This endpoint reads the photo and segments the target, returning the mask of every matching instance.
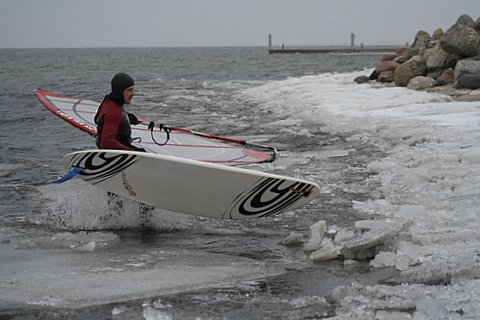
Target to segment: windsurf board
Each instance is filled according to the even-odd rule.
[[[310,202],[321,193],[318,184],[304,180],[246,169],[159,154],[114,150],[87,150],[69,153],[64,158],[65,168],[78,170],[78,177],[89,183],[105,190],[139,202],[171,211],[214,218],[234,219],[257,218],[271,216],[298,208]]]

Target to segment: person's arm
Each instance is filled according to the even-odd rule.
[[[121,143],[117,138],[117,134],[122,120],[122,112],[109,112],[104,114],[103,118],[103,124],[104,122],[101,138],[100,144],[103,149],[112,149],[134,151],[138,151],[133,148],[130,148]]]

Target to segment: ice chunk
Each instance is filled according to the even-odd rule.
[[[327,229],[326,222],[322,220],[323,221],[319,221],[310,227],[310,236],[309,240],[306,245],[305,243],[304,250],[307,251],[313,251],[319,249],[325,236],[326,230]]]
[[[393,239],[408,225],[402,221],[390,221],[381,227],[379,223],[375,225],[379,228],[373,228],[366,232],[351,238],[338,241],[335,238],[335,243],[342,246],[341,253],[346,259],[366,259],[373,258],[377,252],[388,244]]]
[[[478,148],[474,148],[476,149],[468,149],[468,151],[462,152],[460,156],[462,160],[464,160],[473,163],[480,163],[480,149]]]
[[[120,315],[128,310],[128,307],[124,305],[118,305],[114,307],[111,312],[112,316]]]
[[[475,279],[480,278],[480,253],[475,251],[468,251],[464,252],[459,252],[451,254],[449,257],[444,257],[440,255],[433,257],[429,260],[425,260],[419,265],[403,270],[401,274],[389,280],[390,283],[413,283],[436,284],[448,284],[457,279]]]
[[[302,297],[296,298],[291,300],[290,303],[294,308],[303,308],[309,306],[314,306],[318,305],[323,307],[325,308],[329,306],[328,302],[326,301],[325,297],[319,296],[304,296],[306,297]]]
[[[145,320],[172,320],[173,316],[167,312],[158,310],[152,307],[148,306],[143,309],[143,316]]]
[[[411,320],[412,316],[408,313],[405,312],[389,311],[380,310],[376,312],[376,316],[375,320]]]
[[[359,230],[360,231],[369,231],[374,229],[378,230],[382,229],[386,229],[388,227],[388,223],[386,221],[382,220],[360,220],[355,222],[355,228]]]
[[[377,268],[386,267],[391,267],[395,265],[396,261],[396,254],[393,252],[379,252],[371,262],[370,260],[370,265]]]
[[[48,247],[57,248],[67,248],[76,249],[82,251],[92,251],[97,248],[101,248],[118,243],[120,240],[118,235],[112,233],[104,232],[92,232],[88,233],[83,231],[74,233],[68,232],[57,233],[51,237],[51,241],[45,245]]]
[[[310,258],[313,261],[326,261],[335,259],[339,256],[340,250],[339,248],[338,248],[334,245],[332,240],[328,238],[324,238],[322,242],[320,248],[311,253]]]
[[[296,246],[301,245],[305,242],[305,238],[303,234],[296,232],[291,232],[287,237],[280,242],[280,244],[287,246]]]
[[[445,305],[445,302],[441,300],[435,299],[429,297],[425,297],[427,298],[417,300],[416,302],[417,310],[414,314],[414,319],[419,320],[426,319],[424,320],[433,319],[451,319],[449,316],[449,312]]]

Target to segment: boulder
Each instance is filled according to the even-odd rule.
[[[433,78],[422,76],[418,76],[413,78],[407,83],[407,88],[415,90],[420,90],[432,88],[435,81]]]
[[[461,102],[476,102],[480,101],[480,96],[478,95],[464,94],[466,95],[463,95],[457,96],[455,100]],[[478,158],[479,160],[478,156],[474,161],[478,162]],[[476,154],[477,156],[479,155],[477,154]]]
[[[383,62],[384,61],[391,61],[396,58],[400,56],[400,54],[396,53],[392,53],[394,54],[387,54],[383,56],[381,61]]]
[[[404,63],[414,56],[419,54],[419,48],[406,48],[401,54],[401,55],[393,60],[395,62],[402,64]]]
[[[445,62],[444,68],[446,69],[449,68],[455,68],[455,67],[457,63],[461,58],[458,54],[449,54]]]
[[[475,29],[478,31],[480,31],[480,17],[476,20],[475,25]]]
[[[385,71],[395,71],[395,70],[400,64],[396,62],[392,61],[383,61],[376,65],[375,71],[378,75],[379,74]]]
[[[454,83],[455,79],[454,74],[454,72],[452,68],[448,68],[443,71],[441,75],[437,78],[433,84],[433,87],[439,86],[443,86]]]
[[[443,50],[439,44],[438,44],[433,47],[426,61],[427,73],[428,76],[434,78],[434,79],[441,75],[442,72],[445,66],[445,64],[449,55]]]
[[[422,75],[422,67],[414,60],[411,59],[406,62],[402,64],[395,70],[394,75],[394,81],[397,86],[407,86],[408,82],[413,78],[417,76]]]
[[[400,47],[396,49],[395,52],[397,54],[400,56],[404,54],[404,52],[409,48],[405,47]]]
[[[430,47],[430,43],[431,39],[430,34],[425,31],[418,31],[415,37],[414,43],[412,44],[411,48],[426,48]]]
[[[368,76],[362,75],[363,76],[359,76],[354,79],[354,83],[355,82],[359,84],[367,83],[370,79]]]
[[[456,79],[465,74],[475,74],[480,73],[480,61],[474,60],[463,59],[463,60],[458,61],[455,67],[454,71],[454,75]]]
[[[459,24],[467,26],[475,29],[476,23],[469,15],[463,14],[457,20],[456,24]]]
[[[457,78],[456,84],[456,88],[469,89],[479,89],[480,87],[480,73],[476,73],[478,74],[465,74]]]
[[[457,54],[461,56],[468,57],[477,56],[480,52],[480,36],[474,28],[461,24],[455,24],[449,29],[447,31],[444,36],[440,42],[442,49],[446,52],[450,54]]]
[[[426,63],[426,62],[434,52],[434,50],[435,44],[433,47],[423,50],[422,59],[425,63]]]
[[[393,82],[394,80],[394,71],[390,70],[388,70],[380,73],[377,79],[378,82],[387,83]]]
[[[435,30],[432,35],[432,40],[436,41],[440,41],[444,35],[444,32],[442,28],[439,28]]]

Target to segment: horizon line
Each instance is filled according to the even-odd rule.
[[[0,47],[0,50],[19,50],[26,49],[24,50],[33,49],[132,49],[161,48],[167,49],[184,48],[267,48],[265,49],[274,48],[278,48],[282,47],[282,44],[279,45],[273,45],[270,47],[267,45],[205,45],[201,46],[197,45],[171,46],[54,46],[36,47],[34,46],[30,47],[26,46],[10,47]],[[311,48],[334,47],[349,48],[353,46],[346,44],[283,44],[287,48]],[[393,47],[397,46],[402,48],[406,44],[391,44],[363,44],[364,47],[379,47],[377,46]],[[354,48],[361,46],[359,45],[355,45]]]

